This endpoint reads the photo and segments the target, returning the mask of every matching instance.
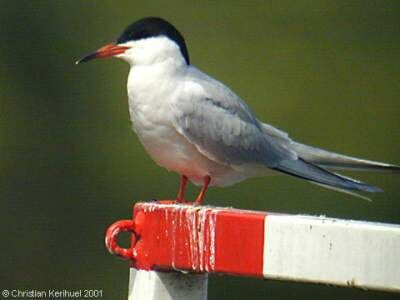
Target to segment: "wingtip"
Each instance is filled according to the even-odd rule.
[[[362,191],[373,193],[381,193],[385,191],[383,189],[376,186],[371,185],[367,184],[363,184],[362,187]]]
[[[395,173],[400,173],[400,166],[398,165],[391,164],[387,164],[387,166],[385,168],[387,171]]]
[[[350,195],[355,197],[366,201],[370,202],[374,201],[372,199],[364,195],[362,195],[353,191],[348,190],[340,188],[334,187],[327,185],[311,181],[308,181],[311,183],[322,187],[327,189],[342,193]]]

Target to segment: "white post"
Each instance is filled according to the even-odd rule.
[[[201,274],[183,273],[174,271],[168,272],[149,271],[143,270],[137,270],[134,268],[130,268],[129,293],[128,300],[207,300],[207,292],[208,278],[207,274]]]

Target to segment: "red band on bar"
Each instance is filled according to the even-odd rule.
[[[231,209],[220,211],[217,216],[216,235],[217,246],[216,244],[216,269],[220,272],[243,275],[262,277],[263,273],[264,231],[264,226],[265,214],[253,212],[245,212]]]
[[[134,208],[134,233],[131,246],[129,250],[130,256],[124,258],[131,259],[133,268],[148,270],[180,270],[194,272],[214,272],[248,276],[263,277],[264,222],[266,214],[264,213],[231,209],[224,209],[199,206],[168,204],[156,203],[137,203]],[[120,253],[125,253],[123,249],[119,248]],[[107,245],[117,245],[111,242]],[[113,249],[109,250],[114,253]]]

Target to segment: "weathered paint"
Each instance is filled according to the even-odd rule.
[[[302,215],[289,215],[221,208],[176,204],[170,201],[164,202],[139,203],[135,205],[133,221],[124,221],[110,227],[106,241],[107,246],[111,252],[131,260],[131,266],[141,270],[174,270],[183,273],[225,273],[243,276],[251,276],[285,280],[311,282],[379,290],[400,292],[400,225],[353,221]],[[124,230],[133,231],[131,247],[127,249],[118,247],[116,240],[118,233]]]

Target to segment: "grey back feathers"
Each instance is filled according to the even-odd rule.
[[[224,85],[192,67],[190,82],[198,87],[196,94],[192,93],[192,98],[178,99],[171,109],[174,113],[173,120],[176,130],[196,146],[198,150],[212,160],[228,165],[255,164],[262,164],[277,171],[317,183],[323,186],[329,186],[341,190],[371,192],[381,192],[380,188],[332,172],[324,168],[355,169],[389,171],[400,171],[398,166],[390,165],[346,156],[309,146],[298,143],[290,139],[286,133],[269,125],[259,122],[245,103]]]
[[[295,153],[283,144],[267,138],[262,129],[262,125],[254,116],[244,102],[224,85],[202,73],[191,66],[190,88],[198,92],[192,92],[192,98],[187,97],[188,93],[184,93],[186,97],[176,99],[171,110],[174,114],[173,121],[177,131],[187,138],[202,153],[212,160],[223,164],[236,165],[247,163],[261,164],[272,166],[282,159],[291,158],[296,158]],[[192,88],[195,84],[197,89]]]

